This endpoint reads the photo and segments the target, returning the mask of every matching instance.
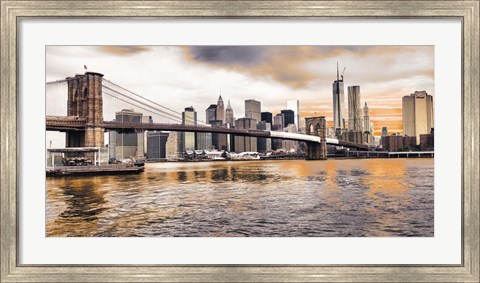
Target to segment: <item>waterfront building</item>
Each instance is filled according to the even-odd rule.
[[[145,149],[144,142],[144,133],[119,133],[115,131],[109,131],[109,157],[114,159],[121,160],[129,158],[143,158],[145,153],[144,150]],[[140,123],[145,120],[143,120],[143,113],[136,112],[132,109],[123,109],[120,111],[115,113],[115,121],[122,122],[133,122]],[[151,121],[151,116],[147,116],[146,121]]]
[[[253,99],[248,99],[250,100],[245,100],[245,116],[246,118],[250,118],[255,120],[255,123],[257,123],[261,121],[261,105],[260,101],[257,101]]]
[[[416,91],[411,95],[402,97],[402,113],[403,129],[404,135],[412,136],[416,137],[416,143],[418,144],[420,141],[420,134],[430,134],[430,129],[434,127],[433,98],[434,96],[428,95],[426,91]]]
[[[339,79],[338,62],[337,65],[337,80],[334,81],[332,86],[333,94],[333,108],[334,128],[337,133],[342,131],[345,129],[344,110],[344,87],[343,76]]]
[[[220,95],[217,102],[216,113],[216,120],[220,120],[222,122],[222,126],[225,121],[225,112],[223,100],[221,96],[222,95]]]
[[[272,150],[272,139],[268,138],[257,138],[257,148],[258,152],[268,152]],[[271,124],[265,121],[260,121],[262,122],[257,123],[257,130],[271,131]]]
[[[182,111],[182,125],[190,125],[197,126],[197,113],[193,107],[186,107],[184,111],[183,113]],[[195,150],[196,142],[196,136],[194,132],[183,132],[182,135],[183,136],[182,143],[182,151],[186,151],[188,150],[190,151]]]
[[[151,160],[166,159],[167,154],[166,153],[166,145],[169,135],[169,133],[163,132],[147,132],[147,149],[146,158],[147,160]]]
[[[434,128],[432,128],[429,134],[421,134],[420,137],[420,149],[423,151],[433,151],[434,149]]]
[[[294,123],[296,126],[298,131],[299,128],[300,130],[300,117],[299,104],[299,100],[287,100],[286,105],[286,109],[291,110],[294,112]]]
[[[225,111],[225,123],[227,124],[231,124],[229,125],[234,126],[235,122],[234,113],[232,108],[230,104],[230,100],[229,99],[226,110]]]
[[[166,156],[167,160],[173,161],[180,160],[183,156],[183,137],[182,132],[178,132],[170,131],[168,137],[166,144]]]
[[[360,86],[349,86],[348,89],[348,130],[358,132],[364,132],[363,127],[361,115],[360,100]]]
[[[261,112],[261,121],[265,121],[266,123],[270,123],[272,126],[273,122],[273,117],[271,112]]]
[[[382,146],[383,150],[390,151],[401,151],[412,150],[416,148],[415,137],[409,136],[402,136],[398,134],[392,134],[394,135],[386,136],[382,136],[381,141]]]
[[[236,153],[247,152],[256,152],[257,150],[257,138],[253,137],[237,136],[235,136],[235,151]],[[256,130],[256,127],[257,123],[255,119],[251,118],[240,118],[235,121],[235,128],[240,129],[247,129]]]
[[[364,143],[364,133],[361,131],[357,131],[347,130],[342,132],[339,139],[342,140],[350,142],[357,143],[361,144]]]
[[[282,119],[282,123],[284,128],[287,127],[292,124],[295,125],[295,114],[293,110],[284,109],[286,110],[281,110]]]

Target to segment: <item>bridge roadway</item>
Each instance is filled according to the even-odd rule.
[[[135,132],[149,130],[191,132],[200,132],[226,134],[233,134],[238,136],[242,136],[264,138],[272,138],[313,143],[320,143],[320,137],[302,134],[294,133],[271,131],[228,128],[213,126],[201,126],[187,125],[168,123],[147,123],[131,122],[105,121],[100,125],[88,125],[84,119],[75,117],[46,116],[46,131],[59,131],[63,132],[76,131],[84,131],[85,127],[100,127],[105,129],[105,131],[114,131],[126,133],[129,132]],[[326,143],[330,145],[335,145],[358,149],[359,150],[368,150],[368,146],[363,144],[358,144],[331,138],[326,138]]]

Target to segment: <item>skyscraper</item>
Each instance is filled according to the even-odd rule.
[[[384,136],[388,136],[388,131],[387,127],[382,127],[382,138]]]
[[[235,152],[240,153],[240,152],[257,151],[257,138],[253,137],[237,136],[235,136]],[[235,124],[235,128],[240,129],[251,129],[256,130],[257,128],[255,119],[251,118],[241,118],[236,120]]]
[[[223,100],[221,96],[222,95],[220,95],[217,102],[216,115],[216,120],[218,120],[222,122],[222,125],[225,121],[225,112]]]
[[[186,107],[184,111],[183,113],[182,111],[182,124],[185,125],[192,125],[197,126],[197,113],[193,107]],[[183,132],[182,136],[183,136],[182,142],[183,141],[182,147],[183,151],[190,150],[195,150],[196,142],[195,133],[193,132]]]
[[[225,123],[230,124],[232,126],[234,126],[235,122],[234,113],[232,108],[230,104],[230,100],[229,99],[226,110],[225,111]]]
[[[344,114],[344,87],[343,76],[339,79],[338,62],[337,64],[337,80],[335,80],[332,87],[333,87],[333,107],[334,123],[334,127],[336,131],[340,130],[340,131],[344,129],[345,127]]]
[[[120,160],[128,158],[138,158],[144,156],[144,133],[119,133],[112,130],[109,134],[109,158],[112,158]],[[142,113],[136,112],[132,109],[123,109],[120,111],[115,113],[115,120],[119,122],[142,122],[144,117]],[[148,118],[149,116],[145,116]]]
[[[403,129],[404,135],[417,137],[416,138],[417,145],[420,141],[420,134],[429,134],[434,125],[433,98],[430,94],[429,96],[426,91],[416,91],[409,96],[404,96],[402,100],[402,111]]]
[[[250,100],[245,100],[245,117],[255,119],[256,123],[260,122],[261,120],[261,104],[260,102],[253,99],[248,99]]]
[[[300,130],[300,125],[299,104],[299,100],[287,100],[286,107],[286,109],[294,111],[294,123],[296,126],[298,131],[299,128]]]
[[[272,117],[272,113],[270,112],[261,112],[261,121],[264,121],[268,123],[273,124]]]
[[[217,120],[217,105],[215,104],[211,104],[206,110],[206,121],[208,124],[212,124],[213,122]]]
[[[288,109],[284,110],[281,110],[281,113],[284,127],[287,127],[292,124],[295,124],[295,113],[293,110],[289,110]]]
[[[363,127],[364,131],[368,132],[373,133],[373,129],[371,126],[370,118],[369,113],[369,109],[367,105],[367,103],[366,101],[363,110],[364,114],[363,119]]]
[[[363,132],[363,128],[361,115],[360,100],[360,86],[349,86],[348,89],[348,125],[349,130],[359,132]]]

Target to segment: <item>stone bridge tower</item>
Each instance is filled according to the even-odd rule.
[[[104,147],[103,109],[102,86],[102,80],[103,74],[92,72],[87,72],[84,74],[66,78],[68,85],[67,115],[72,119],[84,119],[86,123],[85,130],[75,132],[71,131],[66,133],[66,147]]]
[[[320,143],[312,142],[307,142],[307,159],[314,160],[322,160],[327,159],[326,133],[326,120],[324,116],[314,117],[305,118],[306,124],[306,135],[320,136]]]

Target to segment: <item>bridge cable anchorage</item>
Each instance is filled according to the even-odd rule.
[[[135,106],[133,103],[134,102],[150,108],[164,115],[168,115],[171,119],[181,120],[181,118],[177,116],[167,112],[163,111],[144,102],[138,100],[120,92],[116,90],[110,88],[104,85],[103,88],[105,88],[105,90],[111,91],[116,94],[124,97],[128,99],[134,101],[130,102],[123,100],[122,101],[128,104]],[[119,98],[111,94],[108,94],[111,96],[115,98],[120,100]],[[164,116],[162,117],[169,118],[165,116]],[[141,108],[145,110],[147,109]],[[150,111],[152,110],[148,110],[146,111]]]
[[[159,113],[154,110],[153,111],[143,107],[136,105],[133,104],[133,103],[115,96],[116,95],[111,94],[106,91],[103,92],[103,93],[109,96],[114,98],[131,105],[141,109],[160,116],[167,119],[176,121],[181,122],[181,119],[177,117],[172,117],[166,116],[162,113]],[[148,108],[148,105],[147,106]]]
[[[176,114],[181,116],[183,114],[179,112],[171,109],[155,102],[142,96],[131,91],[111,81],[104,78],[102,78],[102,81],[104,81],[129,93],[133,95],[143,99],[166,110],[170,111]],[[202,123],[205,125],[210,125],[204,121],[196,119],[198,120],[196,121]],[[103,86],[108,88],[104,83]]]

